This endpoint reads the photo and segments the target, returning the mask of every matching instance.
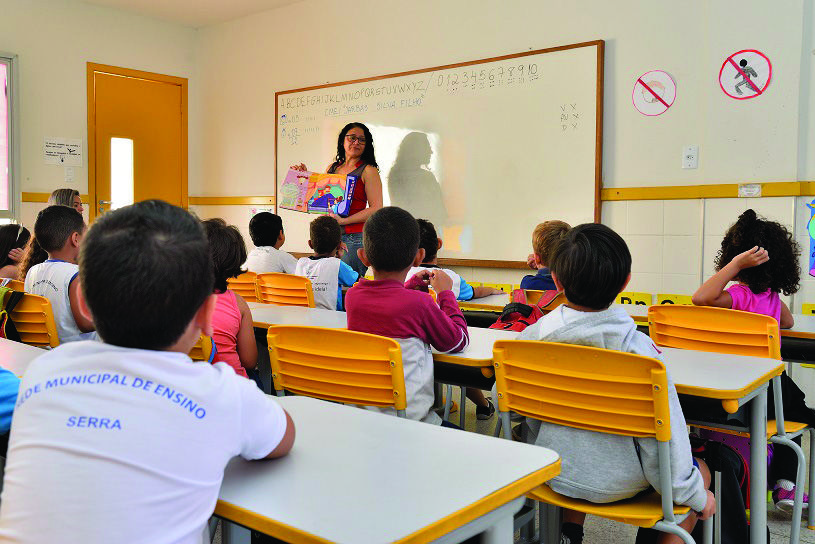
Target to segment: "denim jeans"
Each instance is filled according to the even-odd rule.
[[[346,245],[348,250],[342,258],[342,261],[350,266],[362,276],[366,275],[367,268],[360,260],[357,254],[357,250],[363,247],[363,237],[362,233],[346,233],[342,235],[342,240]]]

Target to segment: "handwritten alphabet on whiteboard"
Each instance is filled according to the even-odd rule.
[[[560,122],[561,132],[575,131],[579,129],[581,118],[581,113],[577,103],[568,103],[560,104]]]

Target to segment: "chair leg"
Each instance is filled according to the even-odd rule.
[[[810,428],[808,432],[810,441],[809,485],[809,493],[811,494],[815,493],[815,428]],[[813,508],[809,506],[808,510],[807,523],[808,529],[815,530],[815,519],[813,516]]]
[[[722,494],[721,490],[722,486],[722,473],[717,470],[714,474],[714,494],[716,502],[716,513],[713,518],[714,522],[714,542],[717,544],[721,544],[721,522],[722,518],[721,514],[722,500]]]
[[[713,544],[714,526],[714,518],[709,518],[703,521],[703,544]]]
[[[790,544],[798,544],[800,535],[800,528],[802,516],[805,461],[802,449],[796,443],[791,440],[781,436],[772,436],[770,442],[787,446],[793,449],[796,454],[797,461],[798,463],[795,482],[796,488],[790,531]]]
[[[499,437],[501,436],[502,424],[502,419],[498,416],[493,436],[495,437]],[[500,412],[499,415],[500,417]]]
[[[691,535],[681,527],[676,524],[663,521],[659,521],[654,525],[654,529],[679,536],[685,544],[696,544]]]
[[[443,418],[445,421],[449,421],[450,412],[451,410],[453,401],[452,396],[453,388],[452,390],[452,385],[448,384],[446,391],[444,411]]]
[[[548,543],[546,538],[547,532],[547,513],[548,505],[542,502],[538,502],[538,536],[537,540],[538,544]]]
[[[463,385],[460,388],[460,404],[459,408],[460,414],[460,422],[459,426],[463,429],[465,428],[465,423],[466,389]]]

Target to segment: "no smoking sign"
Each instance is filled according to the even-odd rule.
[[[764,93],[770,83],[772,75],[772,65],[767,56],[756,50],[741,50],[729,56],[724,62],[720,70],[719,79],[720,86],[724,93],[737,100],[744,100],[757,97]]]

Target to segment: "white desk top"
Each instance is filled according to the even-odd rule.
[[[18,376],[22,376],[32,360],[45,353],[45,350],[22,343],[0,338],[0,367],[8,370],[14,373]]]
[[[347,320],[346,313],[332,310],[290,306],[280,306],[255,302],[248,302],[255,326],[262,327],[267,327],[272,324],[293,325],[316,326],[330,328],[347,328]]]
[[[281,537],[288,527],[288,535],[313,536],[340,543],[380,543],[397,541],[418,532],[423,535],[416,541],[429,541],[479,516],[473,504],[486,498],[492,510],[548,480],[559,472],[558,454],[545,448],[449,429],[304,397],[285,397],[278,400],[291,415],[298,429],[295,444],[288,456],[277,460],[253,462],[235,459],[227,466],[215,513],[242,524]],[[451,527],[432,527],[448,516],[456,523]]]
[[[467,301],[459,301],[459,305],[464,308],[481,309],[487,311],[496,311],[500,312],[510,301],[510,294],[498,294]]]

